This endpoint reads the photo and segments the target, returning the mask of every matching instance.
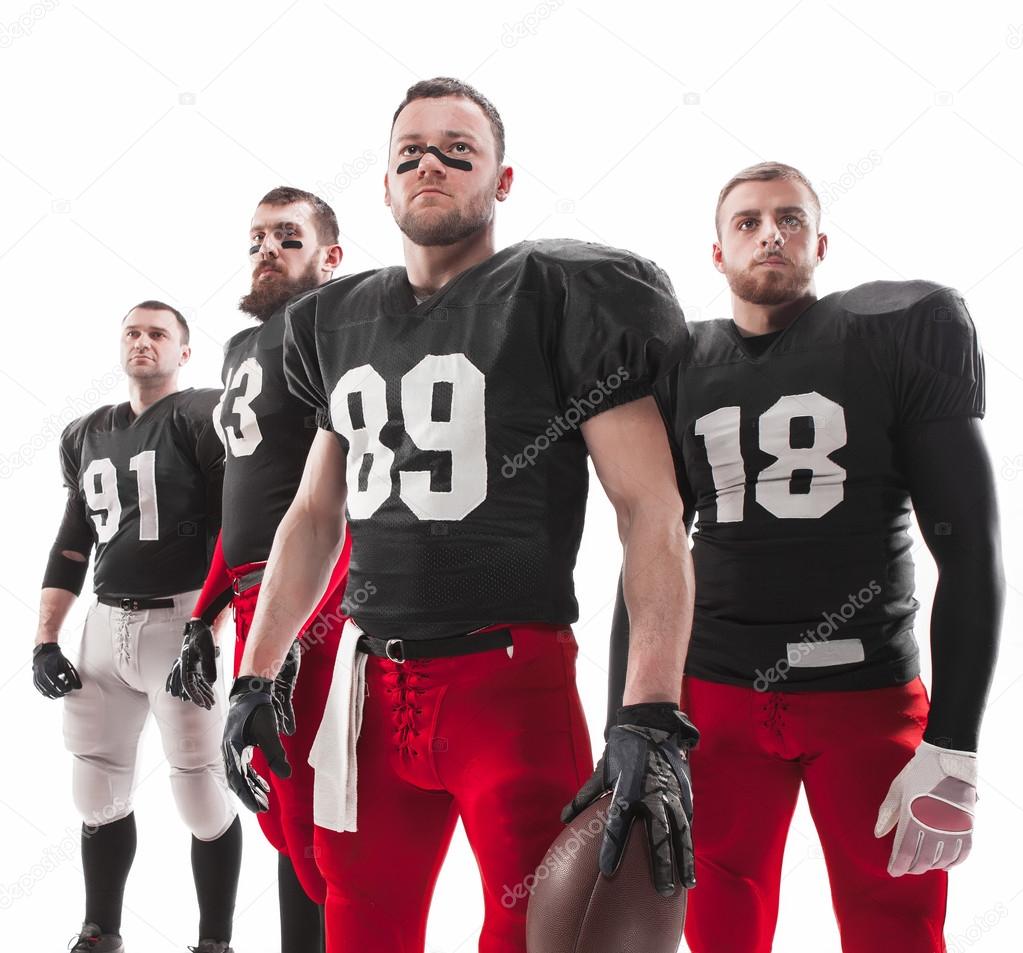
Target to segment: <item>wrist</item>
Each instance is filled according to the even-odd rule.
[[[617,712],[615,722],[617,726],[632,725],[661,730],[675,736],[680,744],[693,745],[699,740],[699,732],[674,702],[647,702],[620,707]]]
[[[235,680],[230,692],[230,698],[245,694],[265,694],[269,697],[272,690],[273,680],[256,675],[239,675]]]

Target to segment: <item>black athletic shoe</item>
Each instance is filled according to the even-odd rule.
[[[122,938],[116,934],[103,934],[99,926],[95,923],[85,922],[79,935],[71,940],[68,947],[70,953],[126,953]]]

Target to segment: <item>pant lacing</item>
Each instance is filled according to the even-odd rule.
[[[129,629],[129,624],[132,614],[130,610],[119,610],[118,628],[117,632],[118,640],[117,650],[118,660],[121,664],[126,664],[131,661],[131,656],[129,640],[130,636]]]
[[[428,680],[429,676],[413,667],[411,663],[406,663],[385,674],[386,690],[392,699],[392,719],[395,727],[394,736],[396,749],[401,753],[407,753],[414,757],[418,757],[420,753],[414,746],[413,739],[421,733],[416,716],[421,715],[420,696],[428,689],[422,684]]]
[[[780,737],[785,726],[784,713],[789,707],[782,693],[770,692],[767,696],[767,700],[763,710],[764,718],[762,725],[772,731]]]

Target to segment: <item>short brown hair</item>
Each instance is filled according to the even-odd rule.
[[[190,338],[190,331],[186,320],[180,311],[173,307],[161,301],[153,299],[148,299],[137,304],[132,307],[122,320],[122,324],[131,312],[139,309],[157,311],[166,311],[173,314],[181,330],[182,343],[188,346]]]
[[[499,163],[503,162],[505,151],[505,132],[503,122],[498,112],[491,102],[472,86],[455,78],[445,77],[437,77],[421,81],[408,88],[405,97],[396,110],[392,119],[391,133],[398,117],[404,108],[411,102],[418,99],[458,96],[471,100],[480,108],[490,122],[496,145],[497,159]]]
[[[778,179],[786,179],[798,181],[809,191],[815,210],[815,225],[819,230],[821,214],[821,204],[817,194],[807,177],[799,170],[792,166],[774,161],[765,161],[742,169],[731,178],[720,191],[715,211],[715,224],[719,238],[721,234],[719,215],[723,203],[732,190],[740,184],[752,181],[768,181]]]
[[[259,201],[258,205],[284,206],[298,202],[306,202],[312,210],[312,223],[321,245],[333,245],[339,243],[339,227],[335,212],[326,202],[311,192],[288,186],[278,186],[269,192]]]

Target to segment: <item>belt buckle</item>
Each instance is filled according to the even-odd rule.
[[[388,659],[398,664],[404,664],[406,661],[402,648],[402,657],[397,657],[392,654],[392,645],[402,646],[402,639],[388,639],[385,645],[385,654]]]
[[[231,588],[233,592],[236,596],[241,594],[239,583],[240,583],[241,577],[237,577],[232,580],[231,584]]]
[[[122,598],[120,602],[120,608],[123,612],[138,611],[138,601],[130,598]]]

